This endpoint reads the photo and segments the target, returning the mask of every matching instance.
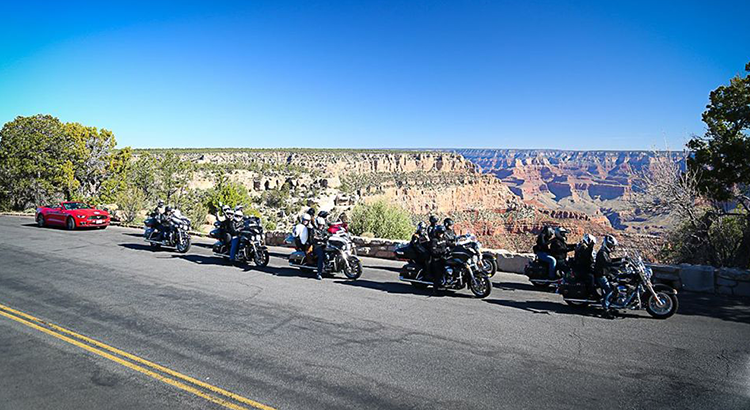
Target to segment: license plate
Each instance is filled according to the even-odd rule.
[[[95,224],[99,224],[103,223],[103,220],[95,220],[94,222]]]

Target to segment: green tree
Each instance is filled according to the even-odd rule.
[[[119,215],[125,223],[133,223],[136,219],[141,211],[146,208],[146,199],[142,190],[132,184],[119,191],[114,199],[118,206]]]
[[[205,202],[211,213],[215,213],[220,209],[221,205],[226,205],[232,207],[239,205],[243,205],[247,206],[252,202],[247,189],[244,185],[237,182],[230,181],[223,175],[219,177],[218,183],[208,192]]]
[[[18,116],[12,121],[5,124],[0,132],[0,202],[13,209],[22,210],[31,205],[41,205],[64,197],[64,190],[73,190],[77,188],[76,184],[74,164],[70,159],[73,155],[72,143],[66,137],[63,124],[56,118],[49,115],[36,115],[29,117]]]
[[[129,180],[132,163],[132,150],[128,147],[115,151],[109,158],[107,166],[107,178],[102,181],[97,197],[98,203],[115,203],[119,193],[125,190],[131,185]]]
[[[706,133],[702,136],[696,136],[687,143],[692,155],[688,160],[688,166],[700,176],[698,187],[709,199],[724,204],[716,207],[718,215],[742,215],[731,208],[735,205],[744,208],[744,218],[750,218],[750,137],[748,133],[750,126],[750,74],[742,77],[738,75],[731,79],[729,85],[721,86],[710,93],[710,101],[703,115],[703,120],[707,127]],[[750,267],[750,221],[746,221],[743,225],[743,232],[738,239],[740,244],[733,261],[733,266]],[[750,63],[744,69],[750,73]]]
[[[169,203],[177,193],[185,189],[192,176],[194,168],[192,163],[185,161],[178,155],[172,152],[168,152],[158,158],[156,166],[156,182],[159,189],[159,194],[164,197],[165,202]]]
[[[388,203],[386,200],[382,199],[369,204],[364,203],[356,205],[352,212],[350,226],[354,235],[361,235],[364,233],[372,233],[375,237],[389,239],[408,239],[414,230],[409,212],[403,208],[397,205]]]
[[[78,123],[66,123],[63,128],[67,138],[72,142],[72,159],[77,190],[73,192],[69,192],[68,196],[83,199],[91,198],[97,195],[102,184],[110,175],[110,165],[114,152],[116,141],[113,133],[105,129],[99,130],[95,127],[84,126]]]

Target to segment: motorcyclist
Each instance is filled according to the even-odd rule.
[[[312,234],[312,238],[313,254],[315,255],[317,266],[317,279],[321,281],[324,267],[325,253],[325,249],[327,238],[326,227],[327,225],[324,217],[318,216],[315,220],[315,226],[311,228]]]
[[[427,234],[430,239],[432,238],[433,232],[434,231],[436,227],[438,222],[438,218],[434,215],[430,215],[429,220],[429,225],[427,228]]]
[[[163,217],[165,213],[165,205],[163,200],[159,199],[156,208],[152,211],[151,216],[154,221],[154,229],[156,232],[155,238],[159,238],[156,240],[162,240],[164,229],[163,223],[166,221]]]
[[[533,249],[534,252],[539,260],[547,264],[549,278],[552,280],[556,279],[556,269],[557,259],[552,256],[550,247],[552,239],[554,238],[554,230],[548,226],[544,226],[542,230],[537,237],[537,242]]]
[[[231,262],[236,262],[236,255],[239,245],[240,237],[240,233],[244,227],[244,214],[240,209],[234,212],[234,218],[229,222],[228,227],[228,233],[231,238],[230,243],[230,251],[229,258]]]
[[[310,223],[312,218],[306,213],[300,216],[298,224],[293,228],[293,235],[295,239],[295,245],[296,249],[300,251],[304,251],[307,255],[310,253],[310,240],[311,238],[309,230]]]
[[[454,221],[450,218],[445,218],[443,222],[443,226],[445,227],[445,237],[450,246],[455,246],[456,240],[456,234],[453,229],[454,225]]]
[[[157,224],[159,231],[159,240],[164,240],[168,239],[173,228],[173,225],[170,220],[173,212],[172,207],[166,206],[163,213],[159,214],[156,218]]]
[[[315,217],[316,217],[316,213],[315,209],[311,207],[306,212],[310,217],[310,225],[314,228],[316,224]]]
[[[550,253],[556,260],[556,265],[558,266],[567,260],[567,254],[575,249],[576,245],[574,244],[567,244],[567,229],[558,226],[554,231],[554,236],[550,242]]]
[[[437,291],[443,284],[445,265],[445,257],[448,252],[448,243],[445,237],[445,227],[441,225],[437,225],[434,229],[429,248],[430,252],[430,259],[428,265],[429,274],[432,276],[433,286],[434,284],[433,290]]]
[[[577,244],[574,255],[574,263],[573,270],[577,279],[588,287],[590,293],[592,293],[594,289],[594,277],[593,275],[595,259],[595,255],[594,250],[597,240],[595,236],[586,233],[578,244]]]
[[[616,248],[618,246],[618,242],[614,236],[610,235],[606,235],[603,240],[602,244],[596,256],[594,268],[594,275],[596,279],[596,283],[600,286],[605,295],[612,291],[612,290],[607,277],[611,272],[612,268],[618,265],[622,262],[622,258],[612,258],[611,254]]]

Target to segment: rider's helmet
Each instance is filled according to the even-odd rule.
[[[329,214],[327,211],[322,210],[318,213],[318,217],[327,218],[328,218]]]
[[[604,238],[602,245],[602,248],[609,252],[614,251],[618,244],[618,242],[614,236],[610,235],[606,235]]]
[[[556,227],[554,231],[554,235],[559,238],[565,240],[568,232],[567,229],[566,229],[562,227]]]
[[[311,216],[311,217],[315,215],[315,209],[311,207],[312,208],[309,208],[306,212],[307,214]]]
[[[157,207],[163,207],[165,205],[163,200],[159,199],[157,202]]]
[[[309,213],[306,213],[301,216],[300,221],[303,224],[307,222],[308,224],[312,219],[312,218]]]
[[[445,227],[441,225],[437,225],[439,226],[436,226],[433,232],[433,236],[437,238],[441,238],[445,233]]]
[[[542,236],[545,238],[551,238],[553,235],[554,237],[554,230],[549,226],[544,226],[542,230]]]
[[[315,220],[316,224],[318,228],[321,228],[327,225],[325,218],[318,216]]]
[[[587,248],[592,247],[596,244],[597,240],[595,236],[589,234],[585,234],[582,239],[581,242],[583,245],[587,247]]]
[[[242,211],[240,210],[236,210],[234,213],[234,217],[235,221],[241,221],[244,219],[244,215]]]
[[[224,214],[229,213],[227,212],[231,211],[231,209],[228,205],[223,205],[221,209]]]
[[[443,224],[447,230],[453,227],[454,223],[454,221],[450,218],[446,218],[445,220],[444,218]]]
[[[172,212],[172,208],[171,206],[167,206],[165,209],[165,214],[170,214]]]
[[[242,204],[238,205],[234,208],[235,213],[239,211],[240,212],[244,209],[244,205],[240,205]]]
[[[433,225],[434,225],[438,223],[438,218],[436,216],[432,215],[430,215],[429,220],[430,224]]]

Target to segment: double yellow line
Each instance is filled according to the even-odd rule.
[[[244,405],[263,410],[276,410],[271,407],[212,385],[149,361],[90,338],[1,304],[0,305],[0,315],[57,338],[68,343],[105,358],[131,369],[158,380],[230,409],[237,410],[249,410]]]

